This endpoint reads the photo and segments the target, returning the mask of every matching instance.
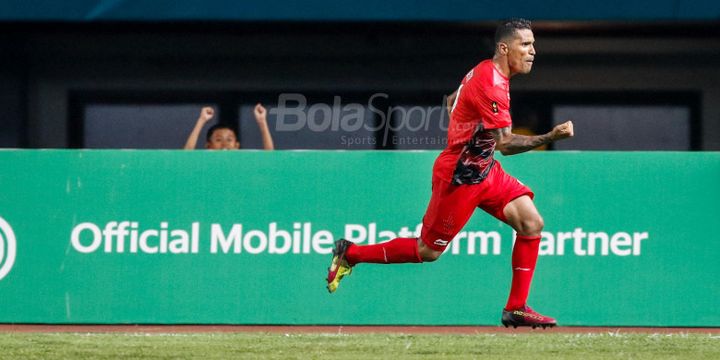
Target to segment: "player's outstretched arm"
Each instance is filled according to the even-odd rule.
[[[496,142],[496,150],[500,151],[503,155],[513,155],[531,150],[539,146],[570,137],[574,135],[573,125],[571,121],[567,121],[554,127],[551,131],[545,134],[536,136],[528,136],[513,134],[510,127],[489,130],[493,136]]]
[[[263,145],[264,150],[274,150],[274,145],[272,137],[269,131],[269,128],[267,122],[267,110],[259,103],[255,106],[254,112],[255,118],[261,133]]]
[[[197,143],[200,133],[202,129],[214,116],[214,109],[211,107],[205,107],[201,109],[199,117],[184,146],[184,150],[192,150],[196,148]]]

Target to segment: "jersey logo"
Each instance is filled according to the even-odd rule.
[[[499,110],[498,111],[498,106],[497,102],[493,101],[491,104],[493,114],[498,114]]]

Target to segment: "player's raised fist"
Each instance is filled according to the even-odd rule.
[[[571,120],[566,122],[558,125],[554,127],[552,131],[554,140],[558,140],[568,138],[574,136],[573,124]]]

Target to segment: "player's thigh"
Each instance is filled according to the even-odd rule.
[[[479,199],[479,207],[496,218],[506,223],[510,224],[506,215],[505,210],[511,202],[525,195],[531,199],[535,196],[531,189],[512,176],[505,172],[499,162],[496,162],[487,177],[481,184],[485,188]]]
[[[509,202],[503,210],[503,212],[508,224],[516,230],[520,235],[529,236],[535,236],[539,235],[544,225],[543,220],[530,196],[526,195],[522,195]]]
[[[474,193],[477,190],[474,185],[455,185],[442,181],[438,181],[433,184],[433,190],[430,202],[427,210],[423,219],[423,228],[421,237],[426,244],[437,251],[442,251],[467,222],[477,206]]]

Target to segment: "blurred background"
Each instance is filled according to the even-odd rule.
[[[237,127],[243,148],[261,148],[261,138],[251,110],[258,101],[270,109],[268,121],[277,149],[442,149],[447,120],[442,97],[453,92],[466,72],[480,61],[492,56],[494,28],[500,19],[522,16],[533,21],[537,54],[532,74],[513,78],[511,88],[514,126],[535,133],[546,132],[555,124],[572,118],[576,125],[577,138],[553,146],[561,150],[720,150],[720,3],[711,1],[517,1],[508,6],[489,1],[282,1],[244,2],[225,0],[183,1],[89,0],[2,1],[0,5],[0,148],[181,148],[203,105],[214,106],[217,121]],[[280,99],[284,93],[303,98],[306,106],[291,102],[293,117],[277,118],[286,110]],[[355,115],[365,126],[345,126],[340,119]]]

